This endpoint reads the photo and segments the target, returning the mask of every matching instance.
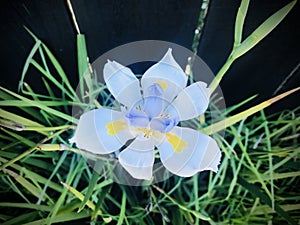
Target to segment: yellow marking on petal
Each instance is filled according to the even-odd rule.
[[[173,134],[169,133],[168,134],[167,132],[166,137],[168,141],[172,146],[175,152],[179,153],[182,152],[183,149],[187,148],[187,143],[183,140],[177,136]]]
[[[165,81],[160,80],[156,82],[156,83],[160,85],[163,90],[166,90],[168,85],[167,84]]]
[[[152,132],[151,130],[147,129],[146,130],[144,134],[144,137],[147,138],[149,138],[151,136]]]
[[[106,124],[107,132],[110,135],[114,135],[123,130],[127,127],[127,125],[125,121],[114,121],[110,122]]]

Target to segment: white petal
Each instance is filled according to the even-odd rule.
[[[107,125],[113,121],[119,121],[125,124],[126,123],[122,113],[104,108],[99,109],[95,109],[83,114],[80,118],[79,122],[76,129],[74,137],[72,140],[76,143],[77,147],[97,154],[105,154],[110,153],[117,150],[123,146],[128,140],[135,137],[129,132],[129,129],[121,129],[118,133],[114,135],[109,135]]]
[[[206,87],[207,85],[206,83],[202,82],[197,82],[187,87],[181,91],[166,111],[166,113],[171,114],[171,115],[179,118],[179,121],[188,120],[196,117],[200,115],[205,112],[208,106],[209,102],[210,93],[210,89]]]
[[[151,180],[152,176],[152,171],[154,160],[154,147],[153,143],[146,140],[140,140],[136,139],[124,150],[119,154],[119,161],[120,163],[127,172],[133,177],[137,179]]]
[[[141,82],[144,97],[147,97],[148,95],[147,91],[148,87],[156,83],[161,84],[164,91],[163,96],[167,102],[171,102],[174,98],[186,85],[187,81],[187,77],[184,72],[174,59],[172,55],[172,51],[170,48],[162,59],[147,70],[142,77]]]
[[[140,85],[139,81],[130,69],[114,61],[109,61],[105,65],[103,71],[104,79],[109,90],[118,102],[130,108],[135,104],[142,99],[140,89]]]
[[[216,141],[208,136],[198,132],[198,131],[188,128],[173,127],[175,128],[171,132],[172,134],[177,136],[187,143],[187,148],[182,150],[181,152],[175,152],[171,144],[166,140],[162,144],[158,146],[159,151],[161,160],[165,167],[170,171],[175,174],[183,177],[187,177],[192,176],[198,172],[205,170],[212,170],[216,173],[218,169],[217,167],[220,161],[221,153],[217,144]]]

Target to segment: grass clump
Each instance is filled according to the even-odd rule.
[[[67,140],[72,137],[77,121],[71,114],[71,106],[78,107],[80,112],[110,104],[111,97],[106,90],[105,85],[97,81],[94,72],[90,68],[87,56],[84,35],[78,33],[77,40],[78,52],[79,78],[82,82],[78,93],[73,89],[62,67],[48,48],[29,31],[36,42],[26,61],[20,84],[21,95],[1,87],[0,92],[0,138],[0,175],[1,207],[0,220],[2,225],[15,224],[39,225],[44,224],[177,224],[279,224],[283,223],[298,224],[300,207],[299,174],[300,163],[299,152],[300,108],[269,115],[264,114],[264,108],[297,89],[265,102],[258,106],[238,114],[234,114],[241,104],[230,108],[224,113],[226,125],[221,128],[226,128],[224,137],[218,133],[220,123],[208,124],[202,119],[203,127],[202,131],[214,135],[223,153],[218,173],[203,172],[189,178],[183,178],[176,176],[157,184],[150,183],[144,186],[125,186],[107,179],[107,171],[103,165],[112,158],[89,155],[95,162],[94,169],[78,149],[73,148]],[[253,47],[253,43],[241,42],[242,27],[249,2],[243,0],[237,18],[234,49],[231,55],[244,53]],[[33,67],[39,71],[47,94],[38,93],[23,81],[29,67]],[[277,25],[294,5],[295,0],[257,29],[261,39]],[[230,63],[226,63],[211,86],[214,90],[235,58],[229,57]],[[59,96],[53,92],[54,87],[59,90]],[[100,104],[96,99],[106,100]]]

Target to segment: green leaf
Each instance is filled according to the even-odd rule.
[[[41,194],[41,190],[35,186],[26,179],[20,175],[12,171],[7,169],[3,169],[3,171],[11,176],[20,184],[26,189],[34,196],[38,198],[39,198]],[[44,198],[41,199],[44,201],[47,199],[45,198],[46,196],[49,200],[50,199],[48,195],[47,196],[46,193]]]
[[[104,162],[100,160],[97,160],[95,167],[93,171],[93,174],[91,179],[90,179],[88,188],[83,200],[81,203],[80,208],[79,206],[78,212],[79,212],[83,209],[87,202],[90,198],[92,195],[94,189],[96,185],[99,178],[99,172],[102,167]]]
[[[78,62],[78,66],[79,80],[83,79],[85,73],[88,69],[88,57],[87,52],[85,39],[85,35],[81,34],[78,34],[77,37],[77,46],[78,56],[77,54]]]
[[[62,82],[57,81],[53,76],[52,74],[51,74],[39,65],[39,63],[37,63],[33,58],[31,61],[31,64],[45,76],[54,84],[60,89],[62,93],[64,93],[69,96],[70,99],[73,99],[74,94],[73,96],[68,90],[67,92],[66,88],[60,83]]]
[[[22,110],[23,111],[37,119],[41,122],[44,122],[43,118],[41,116],[35,109],[29,108],[25,108],[21,107],[18,105],[13,105],[16,106]],[[0,98],[6,100],[4,101],[9,100],[15,100],[15,98],[8,94],[0,90]]]
[[[28,221],[32,221],[31,220],[36,218],[38,216],[39,212],[35,211],[33,212],[25,213],[18,216],[13,217],[12,219],[3,223],[0,224],[5,225],[9,225],[24,224],[24,222]]]
[[[87,49],[86,45],[85,36],[82,34],[78,34],[77,37],[77,50],[78,66],[79,80],[79,84],[80,94],[82,98],[85,94],[84,89],[84,82],[86,83],[88,90],[90,101],[90,105],[94,99],[93,91],[93,84],[92,75],[90,69],[89,61],[87,53]]]
[[[236,59],[237,58],[244,54],[252,48],[266,36],[281,22],[294,6],[296,4],[296,0],[291,2],[275,13],[264,22],[250,35],[235,49],[233,50],[232,57]]]
[[[37,204],[40,204],[41,200],[42,202],[43,197],[46,193],[46,191],[53,177],[56,175],[62,164],[65,160],[68,153],[69,152],[64,152],[59,159],[59,160],[56,164],[56,165],[47,181],[45,182],[44,187],[42,191]]]
[[[1,128],[1,130],[13,137],[21,142],[26,145],[30,147],[32,147],[36,146],[36,143],[22,136],[8,130]]]
[[[32,107],[32,104],[28,102],[25,102],[21,100],[3,100],[5,101],[0,101],[0,106],[15,106],[17,105],[19,107]],[[40,104],[42,104],[46,106],[57,106],[72,105],[72,102],[64,101],[34,101]]]
[[[126,204],[126,193],[127,192],[123,191],[122,200],[121,207],[119,215],[119,217],[117,225],[122,225],[125,218]]]
[[[284,7],[278,11],[269,18],[262,24],[249,36],[240,44],[238,43],[241,39],[243,22],[248,5],[246,1],[242,1],[240,9],[241,15],[238,15],[237,18],[235,30],[235,40],[233,49],[230,55],[209,86],[211,94],[217,87],[221,81],[226,72],[227,72],[231,65],[236,59],[244,54],[252,48],[278,25],[294,6],[297,0],[295,0]]]
[[[35,44],[27,58],[25,62],[25,65],[24,65],[22,73],[20,82],[19,83],[19,88],[18,86],[19,91],[22,90],[25,76],[26,74],[33,57],[36,52],[39,48],[40,44],[41,46],[41,41],[39,40],[37,40]]]
[[[64,222],[78,220],[85,218],[90,217],[90,213],[86,211],[79,213],[75,213],[73,212],[56,215],[52,218],[51,219],[51,223],[58,223],[62,224]],[[24,225],[34,225],[49,224],[50,219],[48,218],[44,218],[46,219],[42,219],[27,223],[23,224]]]
[[[237,13],[235,25],[234,42],[234,46],[236,46],[240,44],[241,43],[243,28],[244,22],[247,12],[250,0],[242,0],[239,8]]]
[[[5,91],[15,97],[20,99],[25,102],[30,103],[32,106],[37,107],[47,112],[56,116],[64,119],[70,122],[78,123],[78,120],[69,115],[66,114],[54,109],[44,105],[44,104],[39,103],[24,97],[6,89],[2,87],[0,87],[0,89],[4,90]]]
[[[68,191],[67,189],[63,189],[56,201],[55,205],[53,206],[51,211],[49,215],[48,214],[48,219],[46,224],[50,225],[50,224],[54,222],[56,217],[58,216],[57,214],[59,210],[62,206],[65,201]],[[83,159],[79,159],[81,160],[79,162],[75,162],[76,158],[76,155],[72,155],[72,159],[69,164],[68,162],[68,167],[67,182],[65,183],[69,184],[73,181],[80,168],[82,168],[83,163]],[[75,165],[76,163],[76,167]]]
[[[81,201],[85,200],[84,199],[84,195],[78,191],[74,188],[62,182],[61,182],[63,186],[73,194]],[[87,206],[93,210],[95,209],[95,206],[89,199],[86,203]],[[109,217],[103,217],[103,220],[106,222],[110,222],[111,220],[111,218]],[[99,209],[98,211],[98,215],[102,215],[102,213]]]
[[[21,208],[32,209],[40,211],[51,211],[51,206],[41,205],[34,204],[28,203],[23,203],[7,202],[0,202],[0,207],[4,207],[8,208],[6,207],[15,208]]]
[[[77,96],[73,88],[70,83],[68,78],[65,73],[63,69],[57,60],[52,53],[45,44],[42,43],[42,46],[49,58],[56,70],[62,79],[63,83],[66,84],[67,87],[73,96],[74,97],[76,97]]]
[[[260,198],[261,200],[262,201],[271,207],[272,207],[272,203],[270,198],[268,196],[261,192],[261,189],[256,186],[256,185],[248,183],[248,182],[239,176],[238,179],[238,183],[245,188],[253,195],[256,197]],[[293,225],[297,225],[297,222],[292,219],[279,205],[275,203],[275,211],[281,216],[286,219],[289,224]]]

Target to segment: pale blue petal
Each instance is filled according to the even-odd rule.
[[[174,98],[186,85],[187,81],[187,77],[182,69],[175,60],[172,55],[172,51],[170,48],[162,59],[147,70],[142,77],[141,82],[144,98],[148,96],[147,91],[148,87],[156,83],[163,83],[164,89],[163,97],[166,102],[171,102]]]
[[[104,79],[109,90],[116,100],[122,104],[130,108],[142,99],[140,89],[140,85],[139,81],[130,69],[114,61],[109,61],[105,65],[103,71]]]
[[[119,154],[119,161],[123,168],[133,177],[137,179],[139,179],[150,180],[152,177],[152,173],[154,161],[154,146],[152,142],[153,141],[141,140],[136,139],[124,150]]]
[[[149,120],[149,118],[146,113],[141,110],[134,108],[133,107],[130,111],[125,114],[126,119],[128,124],[131,126],[143,128],[148,126]]]
[[[124,118],[123,113],[103,108],[95,109],[83,114],[80,119],[75,132],[74,137],[72,140],[76,143],[77,147],[84,150],[98,154],[105,154],[113,152],[117,150],[123,146],[128,140],[135,137],[129,132],[129,129],[122,130],[115,135],[108,134],[107,124],[113,121],[122,121],[126,123]]]
[[[174,126],[176,126],[178,124],[178,120],[177,120],[173,118],[167,118],[159,117],[161,118],[156,118],[152,119],[151,124],[150,122],[150,127],[152,130],[156,130],[161,132],[162,133],[166,133],[172,130]]]
[[[150,85],[147,89],[147,97],[144,97],[144,103],[143,108],[150,120],[154,117],[155,117],[162,113],[164,104],[164,102],[162,98],[163,92],[163,90],[159,84],[152,84],[154,85]]]
[[[171,133],[179,137],[187,143],[187,148],[182,150],[183,151],[179,153],[175,152],[171,144],[165,139],[158,147],[159,152],[161,160],[164,165],[168,170],[174,174],[184,177],[188,177],[192,176],[198,172],[205,170],[212,170],[217,173],[221,157],[221,153],[219,148],[215,140],[208,136],[190,128],[186,128],[174,127]]]
[[[210,89],[206,87],[207,85],[206,83],[202,82],[197,82],[187,87],[181,91],[166,111],[166,113],[170,114],[172,116],[178,116],[179,120],[182,121],[191,119],[196,117],[204,113],[208,107],[210,94]]]

